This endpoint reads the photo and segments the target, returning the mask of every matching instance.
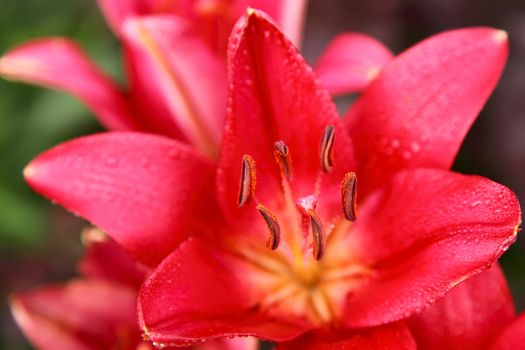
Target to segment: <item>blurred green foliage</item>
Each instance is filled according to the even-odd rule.
[[[0,80],[0,247],[11,249],[26,249],[40,243],[50,224],[48,212],[50,204],[31,192],[23,180],[22,173],[23,168],[34,156],[60,142],[82,134],[91,133],[100,129],[88,110],[75,99],[61,93]],[[48,36],[67,36],[79,42],[90,56],[107,72],[118,77],[120,64],[116,42],[106,26],[96,6],[96,2],[89,0],[26,0],[20,1],[0,0],[0,53],[31,39]]]

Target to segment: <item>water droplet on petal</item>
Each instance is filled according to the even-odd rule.
[[[411,143],[410,148],[413,151],[411,152],[418,153],[421,149],[421,148],[419,144],[419,143],[414,141],[414,142]]]

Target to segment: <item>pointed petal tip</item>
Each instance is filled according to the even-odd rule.
[[[32,161],[31,163],[26,166],[23,170],[23,175],[25,179],[25,180],[29,182],[33,177],[34,179],[35,170],[36,170],[34,165]]]
[[[29,322],[31,317],[28,311],[21,298],[15,294],[10,295],[8,300],[11,312],[12,315],[17,324],[21,327]]]
[[[257,10],[251,7],[247,7],[246,12],[246,16],[249,17],[257,14]]]
[[[493,35],[495,41],[499,43],[504,43],[508,42],[508,33],[504,30],[496,30]]]

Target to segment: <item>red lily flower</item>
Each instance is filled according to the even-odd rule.
[[[30,341],[39,349],[74,350],[154,350],[153,344],[143,341],[136,319],[136,301],[138,289],[144,278],[146,270],[139,266],[124,253],[121,247],[109,239],[96,229],[89,229],[82,234],[87,246],[87,251],[80,265],[80,270],[85,277],[74,279],[63,285],[52,285],[13,295],[11,299],[12,312],[16,321]],[[189,350],[256,350],[256,340],[252,338],[238,338],[211,342],[184,349]]]
[[[292,44],[260,13],[251,9],[234,28],[229,48],[230,97],[224,140],[217,175],[218,198],[215,202],[212,181],[215,165],[177,142],[160,137],[129,133],[111,133],[78,139],[44,153],[28,166],[25,177],[33,188],[88,219],[112,235],[137,257],[153,266],[177,247],[152,273],[140,292],[139,305],[140,321],[146,337],[160,344],[184,345],[197,341],[237,335],[253,335],[277,341],[289,340],[309,330],[330,326],[342,329],[376,326],[402,319],[437,301],[457,284],[491,265],[515,239],[520,219],[520,207],[512,191],[481,177],[460,175],[447,170],[467,129],[493,88],[505,62],[507,43],[502,32],[486,28],[465,29],[438,35],[414,47],[387,65],[351,112],[348,122],[357,149],[354,161],[352,143],[328,95]],[[193,237],[178,246],[181,236],[191,233]],[[388,116],[399,119],[400,124],[389,121]],[[454,93],[462,95],[456,103]],[[355,202],[359,191],[359,209]]]
[[[226,103],[226,72],[224,59],[226,54],[226,40],[235,19],[239,17],[247,6],[260,8],[268,12],[295,43],[299,45],[306,1],[210,0],[188,1],[136,0],[99,0],[99,4],[112,28],[123,44],[130,92],[124,91],[94,65],[73,41],[62,38],[48,38],[31,41],[12,50],[0,59],[0,74],[9,79],[42,85],[68,92],[82,100],[94,113],[102,124],[111,130],[144,131],[170,136],[191,144],[212,157],[217,157]],[[361,34],[349,33],[336,38],[318,63],[319,78],[330,91],[336,94],[359,91],[365,88],[384,63],[392,59],[389,51],[373,39]]]
[[[217,157],[226,105],[226,82],[225,55],[226,39],[236,18],[240,16],[247,6],[259,6],[273,15],[284,28],[299,41],[303,21],[305,0],[283,1],[206,0],[198,1],[129,0],[99,0],[109,22],[123,44],[129,83],[129,93],[123,91],[94,65],[74,42],[63,38],[47,38],[28,42],[6,54],[0,61],[0,74],[9,79],[47,86],[68,92],[82,100],[94,113],[103,125],[112,130],[145,131],[170,136],[195,146],[209,156]]]

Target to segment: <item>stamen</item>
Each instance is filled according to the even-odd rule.
[[[250,155],[244,155],[242,161],[240,183],[239,187],[238,202],[238,206],[241,207],[248,202],[254,197],[255,188],[256,184],[256,173],[255,162]]]
[[[357,191],[357,180],[355,172],[351,172],[346,174],[342,182],[341,195],[344,214],[346,219],[350,221],[356,221],[356,211],[357,203],[356,205]]]
[[[324,131],[321,141],[320,153],[321,169],[324,172],[331,173],[333,166],[333,147],[335,135],[335,129],[334,125],[327,125]]]
[[[313,251],[313,255],[316,260],[320,260],[323,256],[325,251],[326,241],[326,236],[324,228],[320,219],[317,213],[313,210],[309,210],[308,212],[313,235],[313,243],[314,247]]]
[[[257,205],[257,209],[265,221],[267,225],[270,232],[270,236],[267,242],[267,247],[272,250],[274,250],[278,248],[280,242],[280,238],[281,234],[280,226],[275,215],[268,209],[262,205]]]
[[[274,155],[277,162],[280,168],[282,174],[291,182],[293,176],[292,167],[292,160],[289,151],[289,149],[282,139],[274,143],[275,147]]]

